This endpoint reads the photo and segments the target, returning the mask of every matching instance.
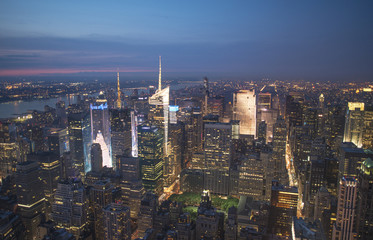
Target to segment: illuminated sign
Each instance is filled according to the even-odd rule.
[[[179,111],[179,106],[175,105],[170,105],[169,107],[169,111],[175,112]]]

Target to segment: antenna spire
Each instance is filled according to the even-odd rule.
[[[117,103],[117,108],[120,109],[121,107],[121,94],[120,89],[119,74],[119,67],[117,70],[117,93],[118,91],[117,96],[118,94]]]

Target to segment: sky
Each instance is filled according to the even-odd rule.
[[[131,1],[118,0],[106,1],[82,1],[1,0],[0,5],[0,76],[16,76],[66,74],[86,72],[115,72],[118,68],[121,73],[145,74],[156,73],[158,69],[158,56],[162,55],[162,69],[166,77],[186,75],[200,77],[207,75],[247,79],[269,78],[287,80],[347,80],[372,81],[373,74],[373,1],[366,0],[348,1],[341,0],[315,1],[278,0],[274,1],[245,0],[221,1],[217,0],[189,1],[147,1],[143,0]]]

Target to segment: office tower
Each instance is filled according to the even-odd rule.
[[[338,195],[338,204],[336,217],[336,221],[333,227],[332,240],[342,239],[356,239],[357,235],[356,228],[356,223],[355,219],[357,199],[358,184],[356,179],[348,177],[342,177],[340,181]]]
[[[203,121],[202,114],[199,107],[189,109],[192,111],[191,112],[190,116],[186,122],[186,128],[187,148],[187,152],[191,154],[197,152],[202,152],[203,150],[203,138],[202,140],[203,132]]]
[[[237,208],[235,207],[230,207],[228,210],[228,217],[225,224],[225,239],[228,240],[236,240],[237,238]]]
[[[0,209],[0,238],[5,240],[18,239],[23,239],[25,238],[24,231],[25,229],[19,216],[10,211]]]
[[[275,123],[279,113],[277,101],[278,101],[278,97],[276,92],[274,88],[269,86],[264,86],[257,95],[257,122],[258,128],[260,123],[264,121],[265,122],[267,126],[265,135],[266,135],[265,143],[266,141],[266,143],[271,142],[272,142],[273,134],[273,127]]]
[[[103,166],[113,167],[112,158],[111,144],[110,119],[108,106],[107,101],[101,94],[97,100],[92,104],[90,104],[91,129],[92,142],[100,143],[103,156]]]
[[[140,180],[141,176],[140,175],[140,160],[139,158],[131,157],[121,156],[118,158],[120,165],[119,170],[121,174],[123,181],[128,181],[128,182],[132,181],[136,181]]]
[[[136,114],[135,116],[135,111],[131,111],[130,113],[131,119],[131,153],[132,157],[138,157],[138,135],[137,131],[138,127],[138,120]]]
[[[93,143],[91,147],[91,171],[97,173],[101,172],[103,163],[101,146],[100,145],[99,143]]]
[[[306,214],[304,215],[308,218],[309,218],[313,217],[314,203],[315,197],[320,188],[320,187],[325,185],[325,169],[326,165],[325,163],[325,159],[318,156],[312,155],[314,156],[310,156],[309,161],[310,166],[308,171],[309,175],[308,177],[308,181],[306,181],[306,186],[304,191],[303,192],[305,200],[306,198],[305,206]]]
[[[308,222],[302,219],[303,218],[297,219],[297,217],[293,217],[292,220],[292,239],[295,240],[324,240],[328,239],[326,238],[320,222],[318,221],[312,222]]]
[[[343,176],[356,177],[358,173],[358,169],[361,165],[362,162],[368,157],[372,157],[373,155],[372,153],[361,148],[357,148],[355,144],[351,143],[342,143],[340,147],[338,156],[339,164],[339,179],[343,177]]]
[[[163,175],[168,177],[164,179],[165,185],[166,186],[174,186],[174,184],[176,180],[180,174],[182,168],[182,164],[184,155],[184,124],[180,123],[176,124],[171,124],[169,128],[169,134],[170,154],[168,159],[169,165],[169,167],[164,169],[170,171],[167,173]],[[165,188],[165,191],[171,191],[172,189],[168,188],[170,189]]]
[[[197,213],[198,215],[196,221],[196,239],[220,239],[223,237],[224,227],[224,214],[216,211],[216,210],[211,204],[211,198],[208,190],[203,192],[201,196],[201,201]]]
[[[268,228],[270,233],[277,235],[284,236],[291,236],[291,218],[297,215],[298,194],[298,190],[294,187],[282,186],[275,182],[273,182],[271,197],[271,203]]]
[[[373,149],[373,107],[371,106],[365,106],[364,117],[364,127],[362,139],[362,147],[365,149]]]
[[[264,189],[265,175],[263,163],[260,158],[259,154],[251,154],[242,159],[240,164],[238,168],[239,172],[239,195],[252,197],[254,200],[259,201],[264,200]]]
[[[18,206],[17,211],[21,218],[22,222],[26,229],[26,239],[32,239],[36,237],[37,232],[37,228],[40,223],[44,217],[45,211],[45,201],[44,194],[42,186],[42,182],[39,177],[40,175],[40,168],[38,163],[36,162],[27,161],[22,163],[17,164],[15,177],[17,198]]]
[[[314,209],[313,218],[315,221],[318,220],[322,220],[322,218],[324,211],[329,210],[330,210],[331,206],[331,195],[325,187],[320,187],[315,196],[314,205]]]
[[[357,201],[357,212],[356,217],[357,215],[356,221],[359,239],[368,239],[373,236],[373,187],[372,189],[373,181],[373,162],[371,158],[367,158],[362,164],[359,172],[358,179],[359,188],[358,192]]]
[[[95,182],[92,186],[90,190],[90,204],[92,208],[93,212],[94,227],[95,231],[95,235],[96,239],[104,239],[105,237],[104,227],[105,221],[103,217],[103,208],[109,204],[112,203],[112,192],[114,188],[110,182],[111,181],[105,180],[100,180]]]
[[[343,142],[351,142],[355,144],[358,148],[362,148],[362,140],[364,128],[364,111],[365,105],[364,103],[356,102],[349,102],[348,104],[348,108],[346,114],[345,128],[344,131]]]
[[[5,178],[10,175],[13,174],[14,170],[14,166],[20,161],[20,149],[18,144],[14,142],[12,143],[6,143],[0,142],[0,179]]]
[[[276,122],[273,129],[273,151],[274,173],[274,179],[278,179],[281,184],[287,184],[288,182],[287,172],[286,165],[286,161],[285,157],[286,153],[286,132],[287,134],[286,124],[283,118],[279,117]]]
[[[66,105],[64,101],[61,101],[57,102],[55,106],[56,106],[56,113],[59,125],[59,127],[64,128],[66,128],[68,123],[67,118],[67,114]]]
[[[210,95],[209,89],[208,78],[206,77],[204,77],[204,87],[203,91],[204,97],[203,112],[203,116],[209,115],[208,114],[208,105],[209,93]]]
[[[170,120],[170,124],[176,124],[177,122],[177,113],[179,110],[179,106],[175,105],[170,105],[169,108]]]
[[[113,203],[103,208],[105,236],[105,239],[120,240],[130,240],[131,238],[130,212],[129,208],[115,203]]]
[[[73,164],[72,158],[71,156],[71,152],[66,152],[68,153],[64,153],[60,159],[61,167],[61,175],[60,179],[70,179],[75,177],[78,175],[77,170]]]
[[[176,224],[176,228],[178,235],[178,240],[193,240],[195,235],[195,227],[190,217],[190,214],[188,213],[184,213],[179,216],[179,217]]]
[[[233,94],[233,120],[240,120],[240,134],[249,135],[253,135],[256,139],[256,99],[255,90],[254,89],[250,90],[241,90]]]
[[[89,115],[78,109],[71,108],[68,115],[69,135],[69,142],[71,157],[73,165],[81,176],[84,176],[87,172],[91,170],[90,147],[92,142],[91,137],[91,127],[90,122]]]
[[[203,170],[199,169],[184,169],[181,171],[180,178],[180,190],[183,192],[188,192],[199,193],[203,191],[204,187],[204,174]]]
[[[266,137],[267,131],[267,125],[265,121],[261,121],[258,126],[258,141],[260,141],[262,143],[266,143],[267,139],[267,135]]]
[[[287,125],[289,128],[293,126],[302,126],[303,122],[302,120],[303,116],[303,109],[304,97],[302,93],[295,92],[291,92],[286,97],[285,114],[285,118]]]
[[[119,70],[117,73],[117,96],[116,107],[117,109],[121,109],[122,108],[121,93],[120,87],[119,76]]]
[[[316,136],[318,132],[318,115],[319,113],[317,108],[314,108],[308,107],[304,109],[304,119],[303,123],[304,125],[307,129],[307,134],[308,134],[313,137],[312,138],[316,137]]]
[[[229,195],[229,170],[231,161],[232,141],[231,137],[232,133],[232,127],[231,123],[205,123],[204,128],[205,143],[205,147],[204,151],[205,155],[206,170],[205,175],[205,188],[209,190],[214,194]]]
[[[64,228],[71,233],[78,239],[83,236],[86,227],[88,223],[87,215],[88,207],[88,202],[86,198],[86,194],[84,186],[80,180],[66,180],[58,183],[58,186],[55,194],[54,201],[52,208],[52,212],[51,216],[53,221],[59,226],[57,227]]]
[[[163,138],[163,176],[165,180],[169,178],[168,174],[171,166],[169,158],[170,152],[169,145],[168,141],[169,141],[169,92],[169,87],[162,89],[161,82],[161,57],[159,57],[159,77],[158,88],[155,94],[149,98],[150,111],[148,117],[150,123],[158,128],[162,132]],[[165,181],[165,187],[169,187],[169,181]]]
[[[138,223],[138,228],[139,236],[144,236],[147,229],[153,228],[154,224],[155,215],[157,211],[158,207],[158,196],[150,192],[147,192],[141,201],[139,218]]]
[[[138,127],[139,154],[140,161],[141,171],[141,176],[145,189],[149,190],[153,190],[159,193],[164,189],[162,189],[163,165],[163,136],[160,130],[156,127],[149,124],[144,124]]]
[[[62,156],[63,154],[64,153],[70,151],[69,142],[69,133],[68,128],[51,128],[49,129],[48,130],[47,139],[48,151],[55,152],[58,156]]]
[[[208,114],[217,115],[222,118],[224,117],[224,96],[217,96],[213,97],[210,97],[208,100]]]
[[[117,158],[119,155],[123,155],[126,151],[131,150],[131,120],[130,111],[127,109],[110,109],[111,132],[111,141],[112,149],[113,167],[116,169],[118,166],[117,162]]]
[[[140,210],[141,202],[145,194],[145,190],[143,185],[141,181],[137,180],[138,181],[122,181],[120,185],[122,193],[122,198],[123,204],[129,207],[130,209],[131,218],[136,219],[138,219]]]
[[[59,156],[52,152],[38,152],[40,153],[35,153],[28,155],[27,159],[30,161],[34,161],[39,163],[40,169],[40,174],[39,176],[42,181],[42,185],[40,186],[44,192],[44,196],[48,202],[47,203],[48,208],[47,211],[51,211],[49,206],[53,203],[53,197],[55,192],[57,188],[57,185],[60,179],[61,173],[61,166]]]

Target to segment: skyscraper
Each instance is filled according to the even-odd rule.
[[[37,228],[43,218],[45,211],[45,201],[44,194],[42,186],[42,182],[40,178],[40,170],[38,162],[27,161],[22,163],[17,164],[16,169],[16,173],[15,177],[17,196],[18,206],[17,211],[21,218],[22,222],[26,228],[26,239],[35,239],[37,232]]]
[[[362,163],[358,178],[359,188],[357,199],[357,215],[356,221],[359,237],[361,239],[367,239],[373,236],[373,186],[373,162],[371,158],[368,158]]]
[[[273,149],[274,171],[274,178],[280,181],[280,183],[286,185],[288,182],[286,165],[286,161],[285,157],[286,153],[286,136],[287,131],[286,128],[286,124],[283,118],[280,116],[277,120],[274,126],[273,131]]]
[[[233,94],[233,120],[240,120],[240,134],[248,135],[252,135],[256,138],[256,99],[255,90],[254,89],[250,90],[241,90]]]
[[[111,143],[110,120],[108,107],[107,102],[103,95],[100,95],[98,99],[97,98],[94,104],[90,104],[91,128],[92,142],[99,143],[101,147],[103,159],[103,166],[113,167],[112,158]]]
[[[91,168],[90,157],[90,147],[92,142],[91,135],[91,127],[90,122],[89,115],[83,112],[82,110],[71,107],[68,115],[69,135],[69,142],[71,157],[73,165],[81,176],[88,172]]]
[[[334,223],[332,237],[333,240],[346,239],[356,239],[357,235],[356,230],[356,223],[355,218],[357,202],[357,180],[354,178],[347,178],[343,177],[340,181],[338,195],[338,204],[336,218],[336,222]]]
[[[357,147],[361,148],[363,143],[362,140],[364,128],[364,112],[365,104],[360,102],[349,102],[348,104],[348,108],[346,113],[346,117],[344,133],[343,142],[353,142]]]
[[[204,151],[205,155],[206,172],[205,179],[205,188],[216,194],[229,195],[229,170],[231,162],[232,138],[232,127],[231,123],[205,123],[204,127],[205,131],[205,147]]]
[[[120,87],[119,76],[119,71],[118,69],[117,76],[117,98],[116,105],[117,109],[121,109],[122,108],[121,93]]]
[[[291,236],[291,218],[297,215],[298,193],[297,188],[293,187],[282,186],[277,184],[273,182],[271,197],[271,203],[269,221],[269,231],[274,234],[284,236]]]
[[[161,131],[156,127],[146,123],[138,127],[139,155],[140,160],[141,172],[141,176],[144,186],[148,190],[154,190],[157,192],[161,192],[163,186],[162,182],[163,170],[163,136]]]
[[[131,150],[131,122],[130,111],[127,109],[110,109],[111,132],[111,141],[112,151],[113,167],[116,168],[118,167],[117,161],[117,157],[124,154],[126,150]]]
[[[81,181],[77,180],[73,180],[67,181],[68,180],[59,182],[55,195],[54,202],[52,206],[52,213],[51,215],[54,222],[60,227],[64,228],[74,235],[78,239],[82,236],[87,225],[87,221],[88,203],[86,196],[85,189]]]
[[[163,165],[164,171],[163,169],[164,178],[168,180],[168,175],[171,171],[169,169],[171,166],[169,158],[169,153],[170,155],[169,148],[168,138],[169,116],[169,87],[162,89],[161,80],[161,57],[159,57],[159,71],[158,88],[155,94],[150,97],[149,100],[150,107],[149,118],[150,123],[158,128],[162,132],[163,138]],[[170,182],[166,181],[167,187],[167,188]]]
[[[131,238],[130,212],[129,208],[116,203],[113,203],[103,208],[104,221],[105,239],[118,240],[130,240]]]
[[[99,172],[102,170],[102,161],[103,163],[102,156],[102,152],[101,147],[99,143],[93,143],[91,147],[91,171],[98,173]]]

